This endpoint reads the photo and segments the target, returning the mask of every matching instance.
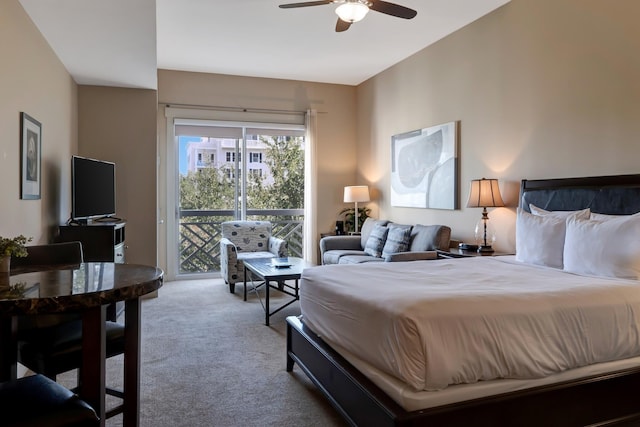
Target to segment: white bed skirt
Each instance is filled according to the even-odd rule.
[[[620,371],[640,366],[640,356],[622,360],[602,363],[586,366],[551,375],[544,378],[519,380],[515,379],[502,379],[450,386],[445,389],[436,391],[415,391],[408,385],[374,367],[350,353],[339,345],[326,342],[358,370],[368,378],[406,411],[412,411],[437,407],[448,404],[463,402],[469,400],[522,390],[609,373]]]

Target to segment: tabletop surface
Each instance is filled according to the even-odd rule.
[[[144,265],[94,262],[41,271],[0,276],[0,315],[56,313],[75,310],[135,298],[154,291],[161,287],[163,282],[163,271],[158,268]]]
[[[289,277],[300,276],[305,268],[311,267],[312,265],[301,258],[293,257],[288,257],[288,262],[291,266],[278,268],[273,265],[273,261],[275,258],[256,258],[243,260],[244,265],[252,271],[264,277],[281,277],[285,276]],[[278,261],[283,259],[281,258],[277,258]]]

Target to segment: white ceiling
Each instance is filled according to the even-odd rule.
[[[20,0],[22,5],[77,83],[82,84],[157,89],[157,69],[166,69],[356,85],[506,3],[511,0],[398,0],[394,2],[419,11],[413,20],[400,19],[372,11],[360,22],[352,25],[348,31],[339,34],[334,31],[336,21],[335,4],[289,9],[277,8],[280,3],[293,3],[297,0]]]

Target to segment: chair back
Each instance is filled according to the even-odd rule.
[[[27,246],[26,248],[28,255],[25,257],[11,257],[11,264],[10,268],[12,274],[25,273],[58,266],[73,266],[78,265],[84,262],[82,246],[81,242],[77,241]],[[71,321],[80,317],[76,314],[68,314],[27,315],[19,317],[18,326],[19,333],[25,333],[30,330],[52,326]]]
[[[28,246],[26,247],[28,255],[25,257],[11,257],[11,268],[12,272],[27,271],[38,267],[49,266],[76,265],[81,264],[84,260],[83,255],[82,244],[78,241],[68,242]]]
[[[237,252],[249,252],[268,251],[269,240],[272,230],[272,224],[268,221],[228,221],[222,223],[222,237],[226,238],[232,242],[236,247]]]

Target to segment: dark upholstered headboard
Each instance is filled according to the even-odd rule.
[[[547,210],[575,210],[587,208],[596,213],[620,215],[640,212],[640,175],[630,175],[606,176],[595,177],[527,180],[522,180],[520,192],[520,207],[529,212],[529,203]]]

